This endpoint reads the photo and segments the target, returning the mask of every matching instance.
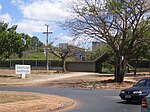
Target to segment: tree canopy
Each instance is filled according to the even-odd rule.
[[[124,78],[124,75],[127,63],[133,50],[137,45],[142,44],[146,42],[148,44],[150,41],[150,32],[149,34],[150,26],[150,0],[102,0],[89,0],[80,0],[79,2],[75,2],[72,7],[73,9],[74,14],[74,18],[67,21],[66,23],[66,27],[70,29],[71,33],[78,38],[82,38],[89,37],[89,39],[100,40],[101,40],[107,43],[110,47],[114,53],[115,59],[115,81],[118,82],[122,82]]]
[[[0,24],[0,60],[4,60],[9,58],[12,54],[16,54],[20,57],[22,56],[22,52],[29,48],[30,44],[30,36],[26,34],[22,33],[18,33],[16,32],[17,26],[18,25],[13,25],[13,26],[9,28],[8,25],[9,24],[1,21]]]
[[[32,50],[39,51],[39,50],[43,50],[43,48],[44,44],[37,38],[39,37],[33,36],[31,39],[31,44]]]

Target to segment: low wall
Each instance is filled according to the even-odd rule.
[[[95,72],[96,70],[95,63],[93,62],[85,62],[81,61],[83,62],[66,62],[66,67],[67,71],[81,72]]]

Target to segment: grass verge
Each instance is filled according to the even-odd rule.
[[[5,93],[0,93],[0,104],[9,103],[17,102],[21,101],[25,101],[32,100],[40,99],[40,96],[32,95],[21,95],[17,94]]]

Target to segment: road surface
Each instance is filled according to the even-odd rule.
[[[17,86],[19,87],[7,86],[0,86],[0,91],[12,91],[29,92],[36,92],[40,93],[53,94],[68,97],[73,99],[81,103],[75,108],[71,110],[67,110],[66,112],[140,112],[140,105],[136,104],[128,104],[120,99],[118,95],[120,90],[110,89],[103,89],[95,90],[85,89],[69,88],[71,89],[63,88],[64,89],[56,88],[36,87],[25,87]]]

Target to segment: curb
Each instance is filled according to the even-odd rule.
[[[51,112],[60,111],[68,108],[74,105],[75,104],[72,100],[72,102],[66,104],[62,104],[64,105],[57,108],[45,110],[44,112]]]

